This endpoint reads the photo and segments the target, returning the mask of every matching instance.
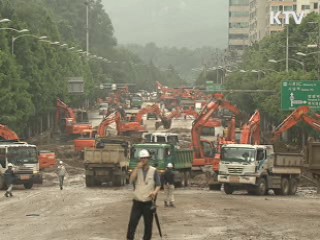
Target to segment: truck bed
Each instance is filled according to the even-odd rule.
[[[275,167],[302,167],[304,163],[304,157],[302,153],[285,153],[277,152],[279,153],[275,153],[274,164]]]
[[[84,154],[84,163],[87,164],[117,164],[125,162],[128,162],[128,160],[125,156],[125,150],[121,145],[113,144],[107,144],[105,148],[101,149],[85,149]]]

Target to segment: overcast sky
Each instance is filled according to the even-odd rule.
[[[222,48],[227,48],[228,8],[228,0],[102,0],[106,11],[109,15],[115,29],[115,36],[120,44],[134,43],[143,44],[150,42],[155,42],[158,46],[198,48],[196,47],[208,46]]]

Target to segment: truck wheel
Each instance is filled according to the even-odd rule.
[[[295,195],[297,191],[298,186],[298,182],[296,178],[291,178],[289,181],[289,193],[287,194],[291,195]]]
[[[229,195],[233,193],[234,189],[233,188],[230,184],[224,184],[224,192]]]
[[[261,196],[266,194],[267,190],[266,180],[264,178],[260,178],[257,182],[255,191],[256,195]]]
[[[190,184],[190,172],[186,171],[188,172],[184,172],[184,177],[183,175],[184,179],[184,182],[183,186],[186,187],[188,187]]]
[[[94,177],[92,176],[86,176],[85,180],[86,186],[87,187],[93,187],[94,185]]]
[[[31,180],[30,182],[24,183],[25,190],[26,189],[31,189],[33,187],[33,183]]]
[[[288,179],[283,177],[281,181],[281,188],[279,189],[274,189],[274,193],[277,195],[288,195],[289,193],[289,183]]]
[[[118,187],[123,186],[121,185],[122,183],[122,176],[120,175],[114,175],[113,178],[112,182],[113,186]]]

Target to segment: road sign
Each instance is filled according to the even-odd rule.
[[[68,79],[67,77],[68,85],[68,93],[71,94],[83,94],[84,92],[84,81],[82,77],[69,77]]]
[[[206,81],[206,91],[209,92],[213,93],[214,92],[218,92],[225,89],[223,85],[214,83],[213,81]]]
[[[314,80],[308,81],[283,81],[281,91],[281,110],[294,110],[301,106],[307,106],[313,109],[320,109],[320,81]]]

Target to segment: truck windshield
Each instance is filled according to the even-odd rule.
[[[29,164],[33,164],[38,163],[37,153],[36,148],[32,147],[24,147],[20,146],[22,147],[10,147],[8,148],[7,157],[8,162],[13,164],[16,165]]]
[[[178,136],[168,136],[167,138],[168,142],[175,145],[179,143]]]
[[[223,147],[221,154],[221,159],[222,161],[231,162],[247,162],[247,163],[255,161],[255,149],[250,148],[246,148],[228,147]]]

